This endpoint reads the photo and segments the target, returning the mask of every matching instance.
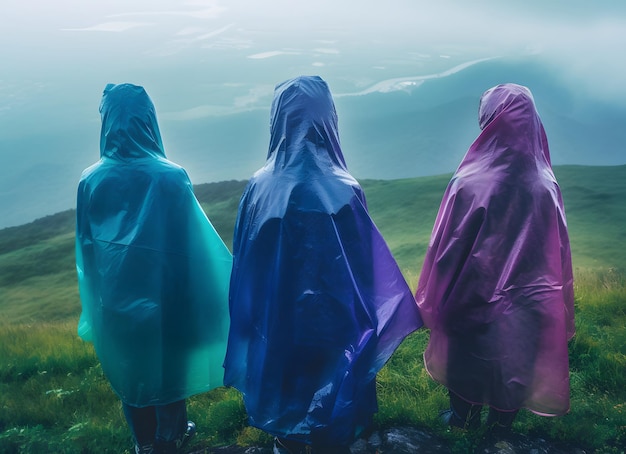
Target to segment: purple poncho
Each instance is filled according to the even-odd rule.
[[[570,247],[561,193],[552,170],[546,136],[529,89],[508,83],[486,91],[480,100],[479,119],[482,132],[471,146],[450,182],[442,200],[420,278],[416,298],[426,325],[431,329],[430,340],[424,356],[427,369],[433,378],[467,401],[476,404],[486,404],[503,411],[525,408],[542,415],[561,415],[569,410],[569,379],[567,342],[574,334],[573,282]]]
[[[405,336],[422,325],[414,298],[385,242],[368,214],[363,193],[357,181],[348,173],[340,147],[334,103],[326,83],[318,77],[300,77],[277,85],[271,115],[271,140],[266,164],[251,179],[241,199],[233,242],[234,259],[230,291],[231,327],[225,365],[225,383],[242,391],[251,424],[272,434],[308,443],[324,444],[347,444],[368,423],[376,409],[375,376]]]

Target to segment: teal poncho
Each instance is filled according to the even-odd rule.
[[[152,102],[142,87],[124,84],[107,86],[101,103],[102,129],[100,143],[101,159],[82,173],[77,196],[76,257],[82,311],[77,332],[82,339],[93,342],[104,371],[114,390],[125,403],[135,406],[167,404],[222,385],[224,356],[228,331],[228,287],[232,256],[207,218],[194,195],[192,185],[184,169],[166,159]]]

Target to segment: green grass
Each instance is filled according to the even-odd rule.
[[[624,270],[626,266],[626,255],[621,246],[626,243],[626,166],[606,167],[563,166],[555,168],[555,173],[562,189],[572,246],[572,254],[575,267],[592,269],[605,268],[618,268]]]
[[[0,453],[57,453],[130,452],[130,436],[117,399],[106,380],[91,345],[76,338],[76,323],[80,310],[74,265],[73,214],[71,210],[23,226],[0,230]],[[626,254],[621,247],[626,241],[626,167],[586,167],[568,166],[555,168],[565,199],[575,270],[576,318],[577,335],[570,344],[571,390],[571,413],[559,418],[543,418],[526,411],[521,412],[514,426],[516,431],[574,445],[599,453],[621,453],[626,443]],[[449,175],[389,181],[362,180],[371,214],[388,242],[411,287],[415,288],[434,219]],[[446,430],[437,420],[437,411],[447,405],[446,390],[428,377],[421,358],[429,335],[422,329],[407,338],[378,376],[379,411],[374,422],[381,428],[405,424],[427,427],[446,439],[458,453],[476,445],[477,439]],[[237,391],[220,388],[189,399],[189,416],[198,423],[199,433],[192,445],[198,449],[233,443],[244,445],[269,444],[269,436],[247,425],[244,407]],[[233,181],[196,186],[196,193],[210,219],[230,248],[237,204],[245,183]]]

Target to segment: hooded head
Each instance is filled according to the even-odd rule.
[[[102,123],[100,143],[100,152],[101,156],[120,160],[149,157],[165,157],[154,105],[143,87],[130,84],[109,84],[105,87],[100,107],[100,111]]]
[[[519,115],[522,114],[527,117],[536,115],[534,100],[530,90],[526,87],[515,84],[509,83],[495,86],[484,92],[480,99],[479,108],[479,124],[481,131],[498,116],[502,113]]]
[[[488,162],[492,165],[500,165],[504,163],[515,166],[525,166],[535,162],[542,166],[551,164],[548,144],[544,128],[535,106],[533,97],[529,89],[517,84],[508,83],[495,86],[485,91],[481,97],[479,105],[479,125],[482,131],[468,151],[461,166],[478,161]]]
[[[271,109],[270,128],[271,135],[268,159],[273,159],[275,163],[282,167],[308,160],[312,158],[318,161],[327,161],[344,169],[346,168],[339,141],[337,115],[331,93],[325,81],[317,76],[300,76],[277,85]]]

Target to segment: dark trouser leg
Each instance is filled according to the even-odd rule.
[[[480,425],[480,417],[482,406],[480,405],[474,405],[464,400],[449,390],[450,404],[450,409],[452,410],[452,414],[448,424],[465,429],[477,429]]]
[[[508,412],[500,411],[490,408],[488,414],[487,423],[488,427],[498,430],[508,430],[510,429],[517,414],[519,410],[512,411]]]
[[[186,403],[184,399],[170,404],[155,406],[157,426],[155,440],[155,451],[159,453],[176,453],[178,446],[183,438],[187,427],[187,420]]]
[[[123,403],[122,406],[124,414],[134,439],[135,444],[140,447],[154,445],[157,428],[157,420],[155,407],[136,407]]]

